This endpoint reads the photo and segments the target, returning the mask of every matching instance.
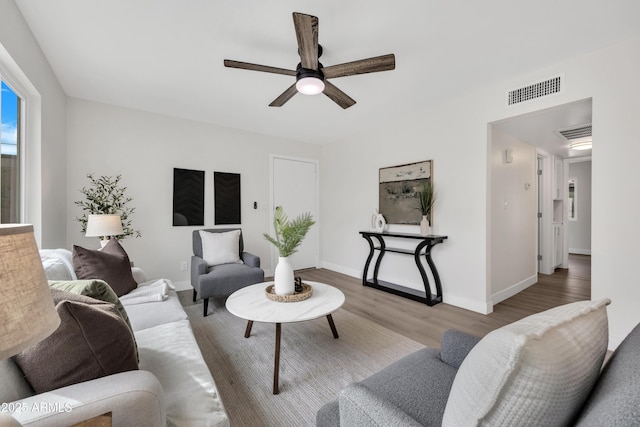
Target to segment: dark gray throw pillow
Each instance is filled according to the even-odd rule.
[[[136,350],[132,333],[113,304],[96,300],[92,298],[55,289],[51,290],[56,309],[61,319],[61,324],[54,333],[39,343],[13,357],[36,393],[40,393],[113,374],[138,369]]]
[[[75,271],[78,279],[97,279],[105,281],[114,291],[118,297],[128,293],[137,287],[131,271],[131,264],[128,256],[116,239],[110,239],[102,250],[93,250],[74,245],[72,253],[73,265]]]

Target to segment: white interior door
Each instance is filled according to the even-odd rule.
[[[290,220],[305,212],[310,212],[316,222],[311,228],[296,253],[291,256],[290,260],[294,270],[306,268],[317,268],[319,249],[318,200],[317,189],[317,161],[296,159],[273,156],[272,161],[273,184],[272,192],[273,196],[271,209],[271,224],[273,219],[273,212],[277,206],[281,206]],[[269,233],[274,233],[272,224]]]

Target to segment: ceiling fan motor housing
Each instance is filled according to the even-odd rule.
[[[324,81],[324,74],[320,71],[323,67],[321,63],[318,63],[318,70],[308,69],[302,67],[301,63],[299,63],[296,69],[296,81],[297,81],[303,78],[311,77],[319,79]]]

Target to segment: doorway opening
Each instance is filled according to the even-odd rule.
[[[490,201],[492,222],[490,255],[491,295],[494,304],[519,292],[539,280],[541,275],[550,275],[558,269],[574,268],[576,259],[573,254],[584,256],[584,252],[574,251],[575,247],[570,235],[569,213],[569,178],[571,165],[591,156],[591,150],[579,152],[570,148],[570,142],[562,137],[560,131],[592,122],[592,99],[590,98],[513,117],[489,124],[491,128]],[[496,216],[505,216],[504,211],[518,209],[518,215],[509,222],[495,220]],[[506,175],[522,181],[513,191],[501,181]],[[528,192],[530,182],[537,187],[535,192]],[[524,219],[528,216],[536,219],[532,224]],[[501,159],[500,152],[508,153],[512,155]],[[527,229],[526,236],[522,236],[523,226]],[[523,212],[527,206],[531,206],[531,211]],[[526,249],[534,246],[535,252]],[[590,221],[589,217],[589,238],[590,242]],[[513,172],[518,167],[518,173]]]

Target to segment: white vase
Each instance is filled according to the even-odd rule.
[[[276,295],[289,295],[293,294],[295,289],[294,276],[294,271],[288,257],[280,257],[274,273],[274,288]]]
[[[431,234],[430,225],[426,215],[423,215],[420,224],[420,234],[423,236],[427,236]]]
[[[386,225],[386,221],[383,215],[381,214],[377,214],[376,216],[375,223],[375,227],[376,231],[380,233],[384,232],[385,227]]]

